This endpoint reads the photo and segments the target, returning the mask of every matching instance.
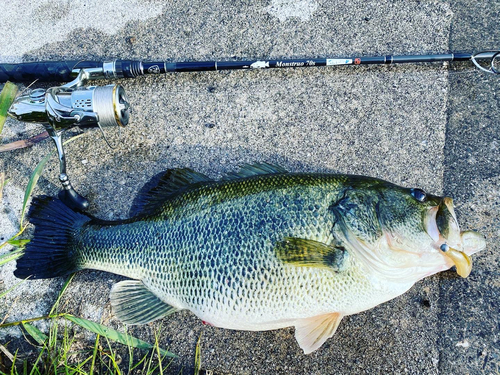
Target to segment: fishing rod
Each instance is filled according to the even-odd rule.
[[[85,210],[90,203],[72,187],[66,172],[66,160],[61,136],[67,129],[77,126],[83,128],[99,127],[102,132],[104,127],[125,126],[129,123],[129,105],[123,87],[117,84],[102,86],[84,86],[88,81],[99,80],[111,80],[174,72],[190,72],[232,70],[250,70],[275,68],[335,67],[349,65],[424,63],[461,61],[470,61],[482,72],[496,75],[500,74],[500,51],[483,51],[476,53],[460,53],[413,55],[341,57],[314,59],[254,60],[236,61],[166,62],[147,62],[131,60],[93,61],[77,61],[35,62],[12,64],[0,64],[0,82],[29,82],[36,81],[59,82],[70,82],[60,86],[29,90],[14,101],[9,110],[9,115],[21,121],[42,123],[57,147],[60,167],[59,179],[63,187],[58,197],[69,206],[78,210]]]
[[[342,58],[271,60],[219,61],[184,62],[147,62],[128,60],[115,60],[103,62],[89,61],[36,62],[13,64],[0,64],[0,82],[24,82],[36,80],[41,81],[47,81],[66,82],[72,80],[84,69],[88,72],[87,79],[105,79],[134,78],[144,75],[153,75],[174,72],[190,72],[232,70],[248,70],[268,68],[289,68],[351,65],[425,63],[461,61],[472,61],[477,68],[486,73],[499,74],[498,62],[496,61],[500,54],[500,51],[484,51],[477,53],[451,53],[447,54],[367,56]],[[489,66],[483,66],[478,62],[482,60],[489,60]]]

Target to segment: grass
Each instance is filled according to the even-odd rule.
[[[197,341],[195,352],[194,372],[194,375],[198,375],[200,374],[201,366],[201,333]]]
[[[21,357],[18,353],[8,355],[11,360],[10,366],[0,366],[0,374],[22,375],[20,374],[41,375],[70,374],[115,374],[119,375],[126,374],[163,374],[173,359],[165,355],[157,355],[161,349],[156,341],[151,350],[145,354],[129,345],[125,350],[119,347],[112,341],[100,335],[96,335],[93,345],[85,345],[75,334],[74,327],[64,320],[52,319],[49,331],[46,335],[33,326],[25,324],[23,330],[26,340],[38,349],[38,354]],[[128,353],[129,360],[125,362],[121,356]]]
[[[161,348],[159,342],[159,330],[155,335],[155,344],[149,344],[130,335],[91,321],[66,313],[58,313],[58,307],[62,296],[74,276],[70,276],[63,286],[51,310],[49,315],[0,324],[0,329],[10,327],[17,326],[21,329],[27,342],[38,349],[38,354],[20,356],[18,352],[12,353],[8,350],[8,343],[0,346],[0,351],[7,360],[0,361],[0,374],[22,375],[27,374],[33,375],[38,374],[48,375],[55,374],[132,374],[136,373],[147,374],[161,374],[170,364],[175,355]],[[83,329],[95,333],[96,337],[92,346],[86,346],[82,341],[76,339],[76,334]],[[43,320],[49,322],[49,331],[47,335],[31,323]],[[118,352],[123,352],[129,356],[128,362],[123,362]],[[0,298],[10,292],[6,291]],[[5,364],[10,361],[10,365]]]
[[[66,313],[58,313],[58,307],[62,296],[73,279],[72,274],[66,281],[48,315],[0,324],[0,329],[15,326],[20,327],[27,342],[38,349],[38,355],[28,355],[21,358],[16,350],[14,354],[8,351],[8,344],[0,346],[0,350],[6,357],[10,363],[9,367],[0,361],[0,374],[22,375],[29,374],[119,374],[163,374],[170,364],[175,355],[161,348],[159,342],[159,330],[155,335],[155,344],[149,344],[130,335],[91,321]],[[82,341],[76,339],[76,334],[83,329],[96,334],[96,339],[92,346],[85,346]],[[43,320],[49,322],[49,331],[47,335],[31,323]],[[119,353],[125,352],[130,359],[124,363]]]
[[[0,135],[7,117],[7,112],[15,98],[17,94],[18,89],[16,85],[10,82],[6,82],[0,94]]]
[[[66,281],[48,315],[12,322],[0,322],[0,329],[17,326],[21,329],[26,340],[29,344],[37,348],[37,354],[20,354],[18,349],[13,354],[9,349],[9,343],[0,346],[0,375],[9,375],[94,374],[162,374],[170,365],[175,355],[160,347],[159,340],[159,330],[155,334],[155,344],[149,344],[130,335],[91,321],[66,313],[58,313],[60,299],[73,279],[72,274]],[[39,163],[33,172],[26,188],[18,233],[4,243],[0,244],[0,248],[7,245],[13,246],[14,250],[0,256],[0,267],[22,256],[24,247],[30,240],[17,239],[24,231],[26,227],[23,220],[28,201],[47,162],[53,153],[50,153]],[[76,333],[82,330],[94,333],[96,338],[92,345],[87,345],[77,338]],[[49,331],[47,335],[31,323],[44,320],[49,322]],[[1,299],[25,281],[21,282],[0,294]],[[124,362],[120,353],[129,359]],[[64,143],[72,141],[75,137]]]

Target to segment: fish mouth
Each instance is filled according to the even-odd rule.
[[[439,204],[430,208],[424,220],[424,225],[427,232],[434,242],[434,247],[440,250],[444,257],[446,262],[450,267],[455,266],[458,274],[464,278],[468,276],[472,269],[472,261],[470,257],[473,253],[483,250],[486,245],[484,238],[478,233],[470,231],[461,232],[459,226],[454,210],[452,197],[445,197]]]

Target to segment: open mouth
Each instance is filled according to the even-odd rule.
[[[436,246],[443,254],[446,258],[450,266],[454,265],[459,275],[464,278],[468,276],[472,269],[472,261],[470,255],[485,248],[485,239],[478,233],[469,231],[461,232],[455,214],[453,207],[453,202],[451,198],[445,197],[439,205],[430,208],[424,222],[425,227],[428,234],[433,240]]]

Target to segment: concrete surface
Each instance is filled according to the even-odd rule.
[[[157,327],[163,325],[161,343],[180,356],[169,367],[170,373],[192,372],[195,343],[201,332],[203,368],[220,373],[251,374],[263,373],[332,374],[390,373],[437,374],[494,374],[499,372],[499,260],[500,216],[499,78],[481,75],[468,64],[420,65],[298,69],[177,74],[122,81],[134,110],[131,123],[122,133],[107,131],[110,142],[119,142],[117,149],[110,149],[95,130],[67,146],[69,173],[76,189],[93,201],[89,212],[105,219],[125,218],[136,193],[154,174],[172,167],[190,167],[215,178],[245,162],[260,161],[275,163],[294,171],[328,171],[368,175],[454,197],[462,227],[481,231],[487,237],[488,249],[474,257],[473,274],[464,280],[451,271],[425,279],[403,296],[364,313],[345,318],[334,338],[312,355],[304,356],[293,338],[293,329],[264,332],[229,331],[205,326],[189,312],[178,313],[158,323],[132,328],[131,333],[150,342]],[[0,20],[9,26],[7,36],[0,40],[0,61],[122,58],[171,61],[227,59],[322,57],[362,54],[394,54],[478,50],[499,47],[500,35],[497,25],[500,2],[434,1],[349,1],[327,0],[215,1],[192,0],[188,6],[181,2],[151,0],[140,2],[99,2],[33,1],[23,13],[18,10],[26,4],[14,0],[4,7]],[[0,237],[7,238],[16,232],[24,189],[37,162],[53,148],[48,141],[30,148],[0,155],[0,166],[9,179],[0,208]],[[115,327],[124,327],[110,314],[109,287],[121,278],[100,272],[87,271],[77,274],[62,302],[65,311]],[[27,282],[0,302],[0,317],[10,321],[46,314],[55,300],[63,280]],[[43,131],[40,125],[7,121],[1,142],[19,140]],[[51,160],[40,180],[36,194],[56,194],[58,189],[56,159]],[[13,351],[20,346],[25,353],[31,350],[17,329],[0,331],[0,342]],[[0,268],[0,292],[16,284],[12,264]]]

